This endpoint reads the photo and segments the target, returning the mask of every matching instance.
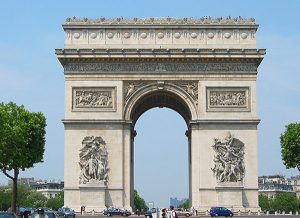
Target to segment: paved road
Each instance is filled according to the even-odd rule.
[[[258,216],[250,215],[245,215],[237,216],[237,215],[233,217],[248,218],[259,218],[257,217],[268,218],[300,218],[300,214],[299,216],[293,215],[262,215]],[[90,215],[80,216],[82,215],[77,215],[77,218],[107,218],[107,216],[103,215],[93,215],[95,216]],[[143,216],[131,215],[129,218],[146,218]],[[193,216],[190,218],[195,218],[199,217],[200,218],[204,218],[208,217],[210,218],[210,216],[206,216],[202,215],[204,216]],[[121,216],[112,216],[115,218],[121,218]],[[186,218],[184,217],[179,217],[182,218]]]

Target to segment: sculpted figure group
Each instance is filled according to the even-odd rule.
[[[246,104],[246,95],[244,91],[240,92],[211,92],[210,95],[210,105],[213,106],[245,106]]]
[[[214,167],[212,170],[218,182],[235,182],[242,181],[245,172],[244,159],[244,143],[239,140],[235,138],[228,132],[226,137],[223,140],[219,139],[214,139],[214,145],[212,146],[216,153],[214,160]]]
[[[79,180],[79,184],[85,184],[88,182],[104,182],[106,185],[108,178],[108,170],[109,172],[108,163],[108,156],[106,148],[106,142],[100,137],[88,136],[83,139],[82,144],[83,146],[80,151],[79,155],[80,159],[79,165],[81,170]]]
[[[93,91],[76,91],[75,102],[75,106],[78,107],[111,107],[112,105],[112,98],[110,93],[109,92]]]

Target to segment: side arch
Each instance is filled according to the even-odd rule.
[[[125,102],[124,111],[124,120],[132,120],[133,124],[134,125],[139,117],[145,112],[150,109],[156,107],[167,107],[174,110],[180,114],[188,125],[190,121],[198,119],[197,102],[182,88],[176,85],[167,83],[167,84],[157,82],[146,85],[134,91]]]

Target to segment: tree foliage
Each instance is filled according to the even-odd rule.
[[[18,188],[17,207],[30,207],[34,208],[43,207],[46,205],[47,199],[44,195],[31,188],[21,185]],[[12,195],[12,190],[11,188],[3,187],[4,188],[0,188],[0,211],[2,210],[6,211],[11,205]]]
[[[277,211],[283,211],[288,212],[292,211],[294,212],[297,210],[299,210],[299,201],[294,193],[278,193],[274,199],[271,203],[271,208]]]
[[[188,210],[190,208],[189,204],[189,200],[186,200],[183,204],[179,205],[178,204],[178,208],[182,208]]]
[[[260,194],[259,197],[259,206],[260,206],[262,211],[269,211],[271,209],[270,206],[271,200],[265,195]]]
[[[46,207],[50,208],[54,210],[58,210],[59,208],[63,207],[64,203],[64,193],[62,190],[60,193],[55,196],[55,198],[52,198],[48,199],[47,204],[46,202]]]
[[[148,210],[148,208],[143,198],[140,197],[137,191],[138,190],[134,190],[134,210],[140,210],[138,211],[145,210],[143,211]]]
[[[0,211],[7,211],[7,210],[11,205],[11,191],[6,187],[0,187]]]
[[[19,106],[14,103],[10,102],[8,104],[0,103],[0,170],[9,178],[13,180],[12,209],[15,213],[16,208],[17,190],[17,180],[20,170],[24,170],[31,167],[36,163],[43,161],[44,148],[45,142],[45,134],[46,120],[43,114],[41,113],[30,112],[23,107],[25,106]],[[13,175],[9,174],[11,170]]]
[[[281,148],[282,157],[284,164],[288,169],[297,167],[300,172],[300,123],[292,123],[288,125],[287,124],[285,132],[280,136]]]
[[[263,195],[259,195],[259,205],[263,211],[273,210],[278,211],[283,211],[287,212],[287,213],[291,211],[296,212],[294,211],[299,211],[299,198],[298,200],[295,193],[281,192],[282,193],[277,193],[273,199],[269,199],[267,196]]]

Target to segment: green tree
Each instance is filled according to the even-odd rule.
[[[285,132],[280,136],[281,148],[282,157],[284,164],[288,169],[297,167],[300,172],[300,123],[292,123],[288,125],[287,124]]]
[[[140,210],[138,211],[144,210],[144,211],[148,209],[148,208],[143,198],[140,197],[137,191],[138,190],[134,190],[134,210]]]
[[[64,203],[64,193],[62,190],[60,193],[55,196],[55,198],[51,198],[47,200],[46,207],[50,208],[54,210],[58,210],[59,208],[63,207]]]
[[[0,170],[9,178],[13,181],[12,201],[11,203],[12,211],[16,212],[17,190],[17,182],[20,170],[24,170],[31,167],[36,163],[42,162],[43,158],[45,141],[45,134],[46,120],[43,114],[41,113],[30,112],[23,107],[25,106],[19,106],[14,103],[10,102],[8,104],[0,103]]]
[[[190,208],[189,204],[189,200],[186,200],[183,204],[179,205],[178,204],[178,208],[182,208],[188,210]]]
[[[24,202],[24,205],[19,205],[22,206],[27,207],[29,206],[34,208],[45,207],[46,205],[47,199],[44,195],[40,193],[35,190],[31,190],[27,196]]]
[[[288,212],[292,211],[294,212],[299,209],[299,201],[296,196],[295,193],[277,193],[273,201],[271,201],[271,208],[277,211],[283,211]]]
[[[271,200],[265,195],[260,194],[259,197],[259,206],[261,207],[262,211],[268,211],[272,208],[270,208]]]
[[[0,211],[6,211],[11,205],[11,191],[6,187],[0,187]]]

